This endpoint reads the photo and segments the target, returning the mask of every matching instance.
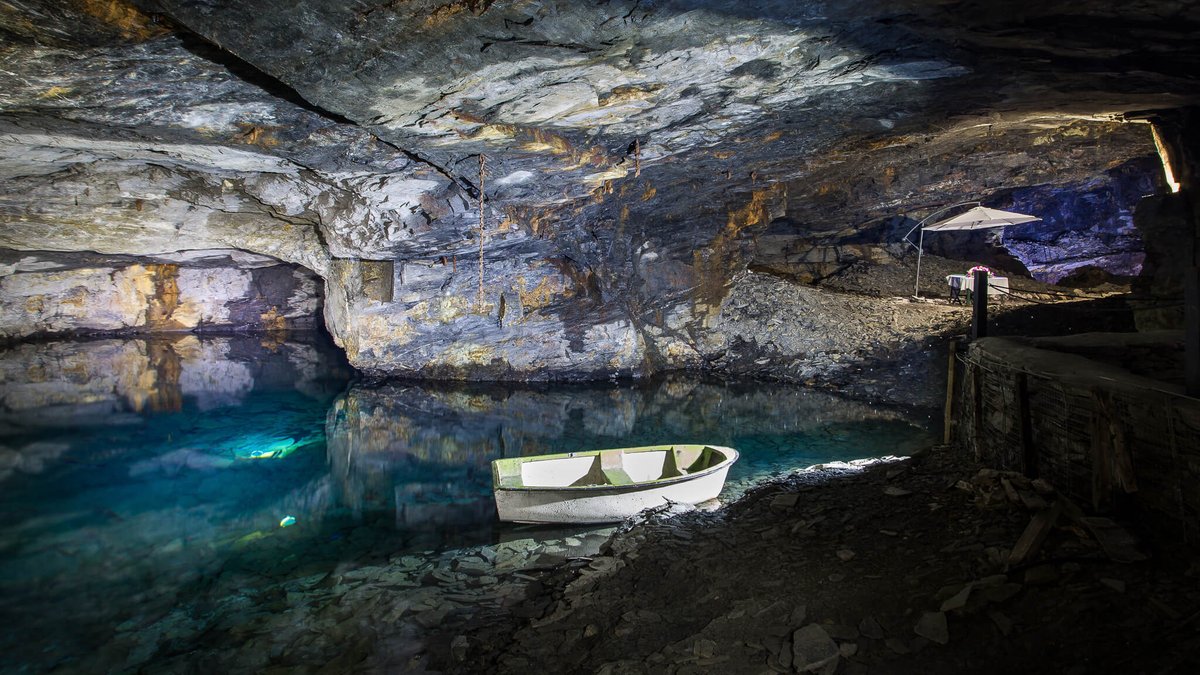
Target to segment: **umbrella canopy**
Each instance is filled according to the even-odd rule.
[[[966,212],[923,228],[926,231],[972,230],[996,228],[1042,220],[1041,218],[1033,216],[979,206],[976,206]]]
[[[918,250],[916,278],[914,285],[914,297],[919,298],[919,285],[924,231],[978,230],[1003,227],[1041,220],[1041,218],[1033,216],[984,207],[977,202],[964,202],[945,207],[932,213],[912,228],[903,239]],[[969,205],[975,204],[974,208],[951,218],[927,226],[924,224],[933,217],[951,209]],[[908,237],[916,230],[920,231],[919,242],[914,245]]]

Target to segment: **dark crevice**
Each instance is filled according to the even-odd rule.
[[[422,157],[415,152],[399,146],[385,139],[375,136],[379,142],[403,154],[412,161],[426,165],[430,167],[462,189],[473,199],[479,198],[479,189],[468,180],[462,177],[456,176],[444,167],[432,161]]]
[[[220,65],[241,80],[258,87],[267,93],[338,124],[344,124],[366,129],[354,120],[310,102],[288,84],[268,74],[231,52],[217,46],[200,34],[177,26],[177,35],[184,49],[195,56]],[[444,167],[377,135],[371,134],[381,143],[401,153],[413,162],[427,165],[464,190],[473,198],[478,198],[478,189],[465,179],[455,176]]]
[[[182,26],[176,25],[176,34],[185,50],[202,59],[221,65],[241,80],[258,87],[267,93],[339,124],[357,125],[354,121],[338,113],[326,109],[307,100],[288,84],[268,74],[229,51],[219,47],[201,35],[189,30]]]
[[[484,43],[480,50],[481,52],[485,51],[494,44],[504,43],[569,50],[584,53],[591,53],[599,51],[598,48],[579,43],[563,42],[557,42],[546,40],[529,39],[514,37],[480,36]]]

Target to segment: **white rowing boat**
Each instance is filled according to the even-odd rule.
[[[695,504],[715,498],[723,487],[729,469],[739,456],[737,451],[728,447],[704,445],[660,445],[493,460],[492,465],[496,506],[501,521],[539,523],[594,523],[619,521],[668,502]]]

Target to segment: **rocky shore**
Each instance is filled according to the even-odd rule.
[[[536,591],[504,613],[481,617],[434,642],[426,665],[449,673],[668,673],[832,673],[1193,672],[1200,663],[1200,599],[1192,553],[1163,537],[1138,542],[1124,523],[1088,516],[1045,483],[979,467],[952,447],[937,447],[909,459],[875,460],[815,467],[761,487],[725,509],[658,514],[618,530],[596,556],[573,557],[536,583]]]

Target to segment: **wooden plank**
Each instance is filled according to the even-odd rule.
[[[619,450],[604,450],[599,453],[601,470],[607,479],[609,484],[617,486],[630,485],[635,483],[625,470],[623,466],[624,462],[624,453]]]
[[[1001,477],[1001,483],[1003,488],[1009,501],[1013,503],[1021,503],[1020,496],[1009,479]]]
[[[1008,561],[1009,567],[1015,567],[1033,558],[1040,550],[1046,538],[1055,525],[1062,512],[1062,506],[1059,501],[1055,501],[1050,508],[1035,514],[1032,518],[1010,553]]]
[[[1125,430],[1123,425],[1114,408],[1113,415],[1109,420],[1109,431],[1112,447],[1112,471],[1116,482],[1126,494],[1137,492],[1138,488],[1131,454],[1128,449]]]
[[[1108,393],[1100,388],[1091,388],[1092,410],[1090,428],[1092,459],[1092,505],[1094,510],[1101,511],[1110,507],[1113,488],[1112,464],[1112,441],[1109,423],[1111,407]]]
[[[1185,382],[1188,395],[1200,398],[1200,267],[1195,266],[1198,262],[1195,256],[1200,256],[1200,252],[1194,251],[1193,266],[1185,270],[1184,297]],[[1193,248],[1200,251],[1200,241],[1193,241]]]
[[[1029,402],[1028,377],[1025,372],[1017,372],[1015,376],[1015,389],[1022,461],[1022,470],[1024,475],[1035,479],[1038,475],[1037,454],[1032,441],[1032,416]]]
[[[985,451],[983,428],[983,400],[981,366],[974,362],[971,366],[972,412],[972,435],[976,461],[982,461]]]
[[[944,408],[944,425],[943,444],[949,445],[953,437],[955,388],[956,360],[959,342],[957,338],[950,339],[949,346],[947,381]]]
[[[1118,487],[1126,494],[1137,492],[1138,488],[1132,457],[1127,444],[1126,433],[1111,393],[1095,387],[1092,391],[1093,413],[1091,426],[1093,455],[1093,505],[1098,509],[1103,505],[1108,505]]]

